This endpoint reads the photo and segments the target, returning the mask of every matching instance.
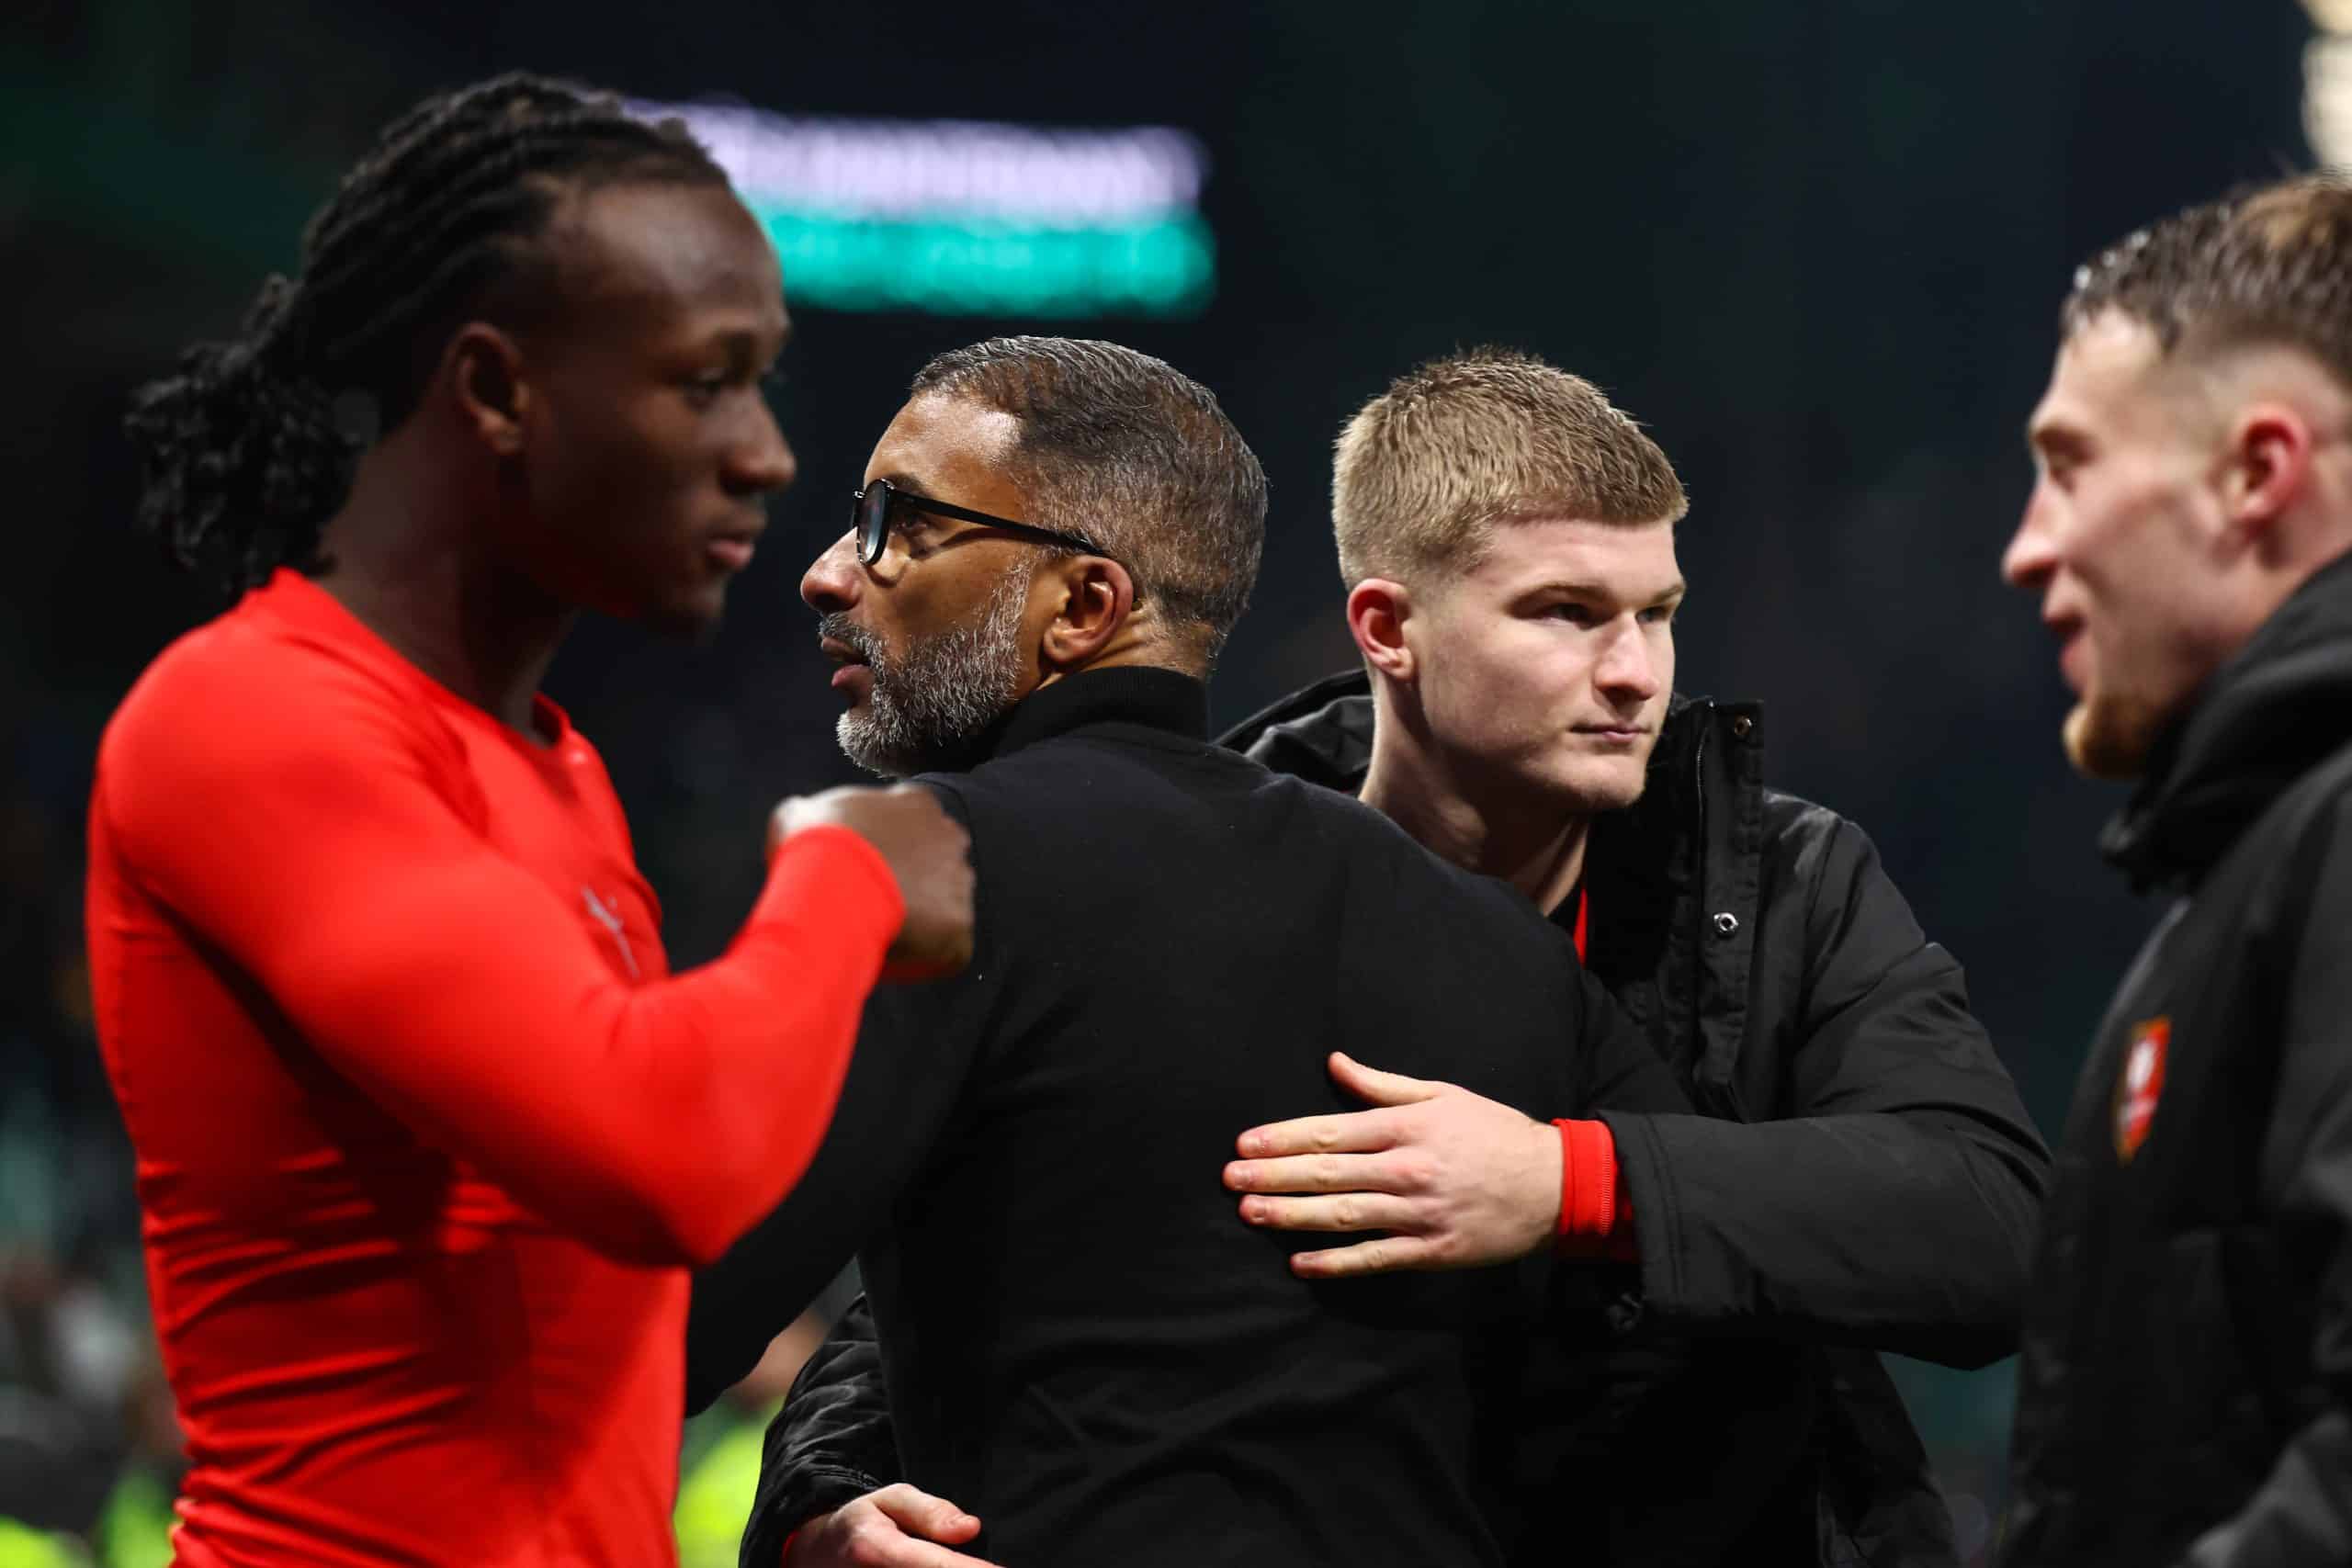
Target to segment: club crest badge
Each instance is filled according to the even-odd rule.
[[[2169,1037],[2169,1017],[2159,1016],[2135,1025],[2116,1088],[2113,1118],[2114,1143],[2120,1160],[2129,1164],[2147,1136],[2164,1084]]]

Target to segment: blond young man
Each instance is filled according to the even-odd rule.
[[[1521,354],[1485,350],[1421,367],[1363,410],[1339,440],[1333,508],[1351,626],[1365,664],[1262,713],[1227,739],[1269,766],[1362,795],[1443,858],[1509,881],[1564,927],[1704,1113],[1540,1122],[1463,1089],[1334,1058],[1333,1076],[1376,1109],[1250,1129],[1225,1176],[1250,1225],[1372,1235],[1293,1258],[1308,1278],[1489,1264],[1553,1246],[1590,1259],[1565,1288],[1587,1300],[1586,1333],[1558,1340],[1544,1378],[1524,1388],[1517,1444],[1495,1457],[1498,1482],[1557,1500],[1547,1512],[1496,1518],[1518,1562],[1943,1564],[1957,1561],[1947,1515],[1876,1348],[1974,1367],[2011,1350],[2047,1156],[1967,1003],[1958,964],[1925,939],[1860,830],[1826,809],[1763,788],[1758,707],[1674,696],[1674,626],[1685,590],[1674,547],[1685,494],[1664,454],[1591,384]],[[764,1509],[802,1528],[788,1561],[954,1565],[976,1525],[948,1503],[888,1482],[896,1472],[865,1319],[854,1315],[806,1374],[773,1432]],[[1462,1056],[1476,1059],[1477,998],[1464,997]]]
[[[2034,1279],[2021,1365],[2007,1561],[2015,1564],[2126,1563],[2275,1568],[2352,1561],[2352,185],[2302,177],[2189,209],[2121,243],[2078,272],[2050,387],[2028,423],[2038,481],[2003,563],[2008,581],[2037,597],[2077,702],[2064,729],[2067,753],[2086,774],[2140,781],[2101,846],[2139,889],[2162,888],[2177,900],[2120,988],[2084,1066]]]

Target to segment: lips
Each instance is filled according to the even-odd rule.
[[[820,651],[837,665],[830,682],[831,689],[845,694],[854,705],[870,693],[873,676],[868,656],[842,636],[821,635]],[[846,634],[851,630],[845,626],[836,626],[837,631]]]
[[[2077,616],[2045,617],[2045,623],[2059,644],[2058,661],[2062,676],[2069,687],[2078,695],[2084,692],[2087,680],[2088,642],[2086,624]]]
[[[739,572],[749,565],[754,555],[756,540],[764,528],[764,520],[759,520],[716,531],[707,537],[705,543],[706,559],[718,569],[729,572]]]
[[[2067,633],[2062,641],[2058,661],[2062,677],[2070,689],[2079,696],[2086,691],[2089,678],[2087,639],[2078,626]]]

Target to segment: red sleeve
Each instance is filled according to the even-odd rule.
[[[1562,1193],[1556,1240],[1557,1249],[1565,1256],[1637,1262],[1630,1192],[1617,1160],[1613,1136],[1606,1123],[1596,1120],[1555,1120],[1562,1141]]]
[[[691,973],[633,987],[604,963],[583,921],[548,885],[488,845],[460,809],[463,787],[431,743],[431,716],[406,709],[369,674],[327,660],[256,648],[251,669],[227,658],[186,664],[127,704],[102,749],[96,806],[140,885],[251,976],[304,1041],[435,1145],[468,1161],[549,1223],[617,1256],[653,1262],[707,1262],[779,1201],[807,1167],[831,1119],[867,995],[904,913],[887,863],[862,838],[838,828],[798,834],[779,850],[752,915],[723,958]]]

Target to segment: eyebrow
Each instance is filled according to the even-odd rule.
[[[1566,580],[1555,580],[1532,585],[1514,597],[1523,601],[1549,592],[1570,598],[1615,602],[1624,596],[1601,584]],[[1645,604],[1654,605],[1678,601],[1688,595],[1687,581],[1679,580],[1641,601]]]
[[[767,349],[763,329],[730,324],[714,332],[702,341],[706,347],[714,347],[738,361],[757,361]],[[791,339],[791,324],[787,317],[781,332],[775,339],[775,353],[780,355]]]

